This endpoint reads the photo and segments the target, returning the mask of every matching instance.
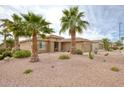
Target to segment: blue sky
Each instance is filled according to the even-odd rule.
[[[111,40],[116,40],[118,39],[119,25],[120,21],[122,23],[121,26],[121,36],[124,36],[124,6],[111,6],[113,5],[107,6],[97,6],[91,5],[87,6],[81,5],[79,7],[80,11],[84,11],[86,16],[85,17],[84,19],[88,21],[90,24],[90,25],[87,30],[82,33],[84,34],[77,34],[77,37],[81,37],[86,38],[92,40],[101,39],[106,37],[110,39]],[[44,15],[42,16],[48,20],[48,21],[52,23],[51,27],[53,27],[55,31],[55,33],[53,34],[59,35],[59,31],[61,27],[60,26],[60,19],[62,16],[62,10],[66,8],[67,9],[72,6],[61,6],[63,5],[55,6],[49,6],[41,5],[43,6],[35,5],[37,6],[32,5],[20,6],[2,6],[1,4],[0,9],[0,19],[3,18],[7,18],[11,19],[11,15],[14,13],[18,13],[16,14],[23,13],[27,13],[29,11],[33,11],[34,13]],[[63,36],[67,38],[69,37],[68,33],[65,33],[60,36]],[[3,39],[1,35],[0,37],[0,42]]]

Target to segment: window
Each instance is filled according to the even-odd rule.
[[[41,41],[40,44],[40,48],[45,48],[46,44],[46,42]]]

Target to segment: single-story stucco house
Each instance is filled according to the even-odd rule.
[[[103,48],[103,44],[102,40],[92,40],[92,50],[99,49],[103,49],[104,47]]]
[[[60,36],[52,35],[49,36],[45,39],[40,39],[42,38],[38,37],[38,49],[39,53],[50,52],[69,52],[71,48],[71,39],[66,39]],[[92,49],[93,45],[94,42],[87,39],[80,38],[76,38],[76,49],[80,49],[84,52],[88,52]],[[20,48],[22,49],[31,50],[32,43],[31,45],[31,39],[27,39],[29,40],[21,41],[20,44]]]

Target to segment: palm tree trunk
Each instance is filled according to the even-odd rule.
[[[14,44],[15,48],[14,50],[17,50],[15,51],[20,50],[19,37],[15,35],[14,37],[15,39],[15,46]]]
[[[71,54],[75,54],[76,44],[76,35],[75,31],[72,31],[71,36]]]
[[[39,60],[38,53],[37,40],[37,36],[35,31],[33,31],[32,38],[32,56],[30,62],[38,62]]]

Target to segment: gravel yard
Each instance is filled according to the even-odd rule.
[[[58,59],[59,55],[64,53],[60,52],[52,53],[47,53],[39,54],[40,60],[40,62],[35,63],[31,63],[29,62],[30,58],[20,59],[12,59],[8,62],[2,61],[0,61],[0,86],[3,87],[29,87],[74,87],[111,87],[118,86],[116,87],[123,86],[124,88],[124,52],[120,53],[119,51],[115,51],[113,52],[109,52],[109,55],[107,56],[103,55],[106,53],[104,52],[100,52],[99,54],[95,55],[95,57],[93,60],[89,59],[87,54],[83,55],[70,55],[70,59],[66,60],[62,60]],[[121,70],[118,72],[110,71],[111,67],[117,67]],[[33,72],[29,74],[24,74],[23,72],[27,69],[31,69],[34,71]]]

